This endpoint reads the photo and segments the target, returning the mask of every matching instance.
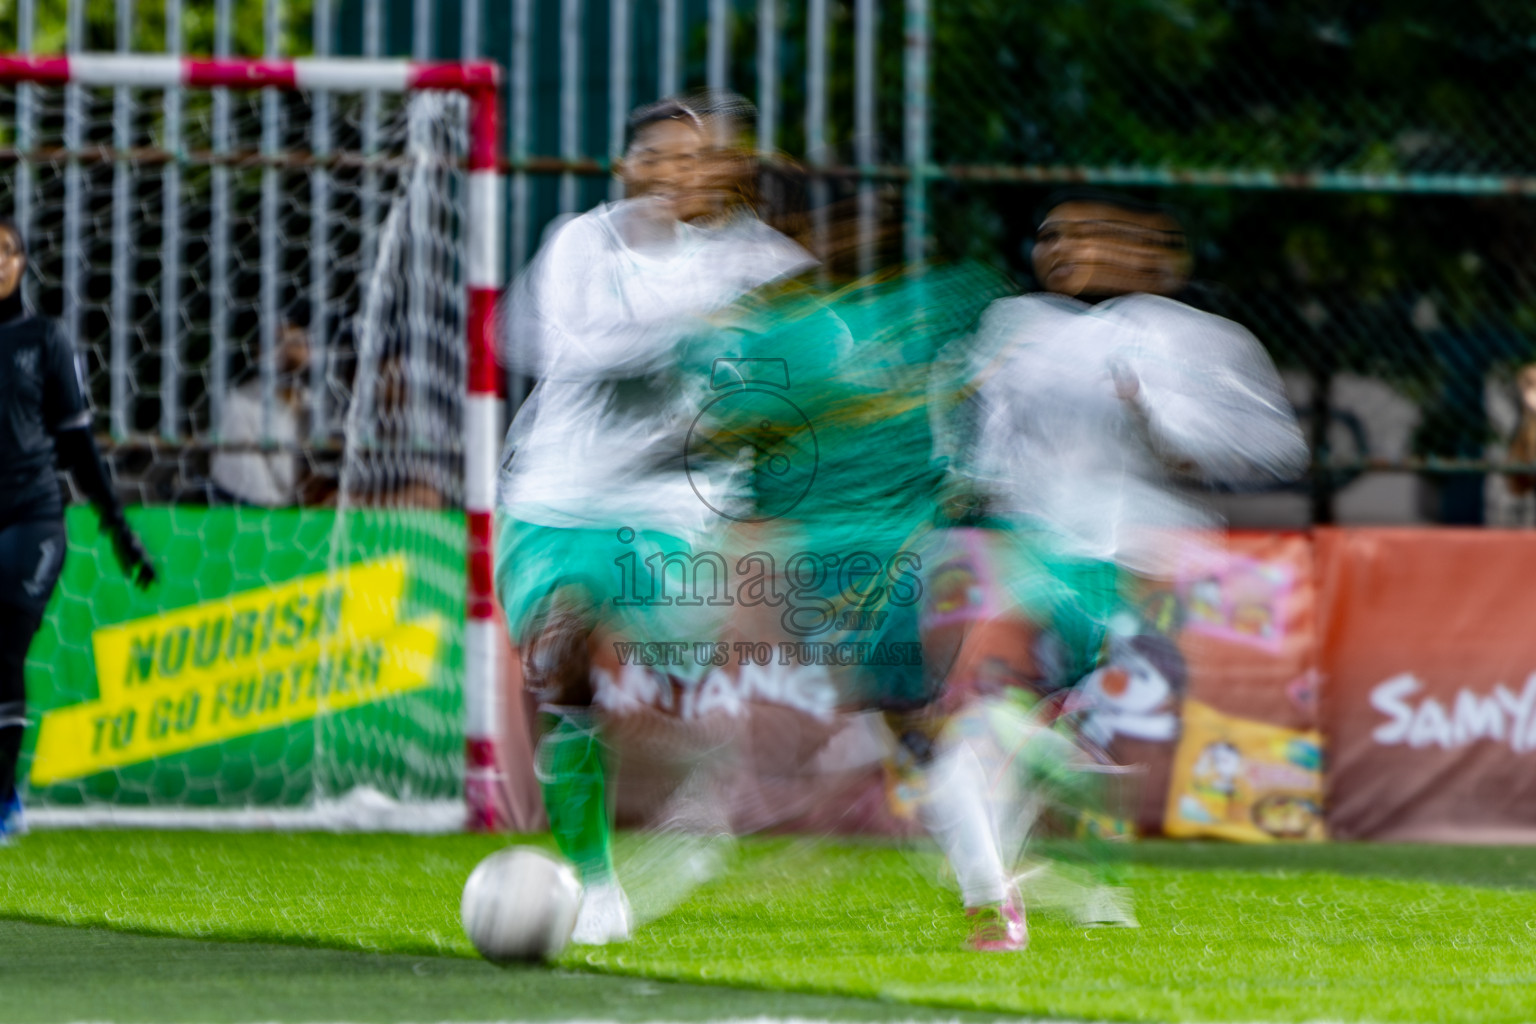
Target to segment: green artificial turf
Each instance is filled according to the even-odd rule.
[[[936,884],[933,860],[882,845],[765,839],[747,842],[729,872],[621,946],[568,951],[560,966],[641,977],[823,995],[875,997],[925,1006],[1070,1018],[1165,1021],[1525,1021],[1536,1016],[1536,850],[1353,846],[1275,847],[1145,844],[1132,850],[1140,930],[1085,930],[1045,916],[1032,917],[1033,944],[1024,955],[977,955],[961,949],[966,933],[954,896]],[[506,841],[497,838],[112,832],[62,832],[34,835],[0,854],[0,917],[202,939],[234,939],[413,955],[472,956],[456,920],[460,887],[474,863]],[[616,1017],[577,986],[544,994],[525,1019]],[[431,959],[446,989],[473,989],[490,968]],[[282,985],[281,950],[251,946],[250,961]],[[357,970],[360,985],[393,973],[386,957]],[[773,1012],[721,999],[719,1016]],[[660,998],[651,1018],[689,1019]],[[75,1018],[131,1019],[81,1011]],[[275,1011],[262,1019],[303,1020]]]
[[[217,942],[156,937],[0,920],[4,984],[0,986],[0,1021],[33,1024],[67,1024],[78,1021],[112,1021],[121,1024],[251,1024],[255,1022],[346,1021],[355,1024],[498,1021],[557,1022],[579,1017],[626,1023],[658,1020],[698,1022],[772,1015],[861,1024],[885,1021],[952,1020],[955,1013],[845,998],[686,985],[539,967],[500,969],[482,961],[451,957],[364,953],[268,944]]]

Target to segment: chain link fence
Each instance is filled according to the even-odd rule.
[[[213,5],[21,0],[0,23],[0,46],[22,49],[225,49],[238,55],[322,53],[494,59],[507,68],[508,258],[514,269],[529,257],[551,217],[612,196],[610,165],[622,148],[624,112],[661,95],[707,85],[735,89],[757,105],[757,148],[805,167],[813,233],[840,218],[859,224],[861,244],[833,272],[854,274],[896,261],[979,259],[1001,267],[1031,289],[1028,252],[1035,217],[1054,188],[1086,182],[1176,206],[1187,222],[1196,257],[1196,300],[1249,326],[1279,363],[1314,444],[1312,472],[1286,492],[1218,498],[1237,524],[1274,527],[1334,522],[1531,523],[1519,449],[1509,454],[1523,414],[1514,378],[1536,355],[1532,238],[1536,204],[1536,8],[1491,0],[1348,6],[1305,0],[528,0],[434,3],[423,0],[219,0]]]
[[[1087,181],[1176,206],[1190,225],[1201,296],[1210,306],[1252,328],[1280,364],[1313,442],[1313,471],[1290,494],[1225,500],[1235,519],[1254,525],[1368,522],[1531,523],[1531,508],[1509,447],[1521,417],[1516,372],[1534,359],[1531,230],[1536,224],[1536,135],[1526,112],[1536,101],[1536,10],[1496,3],[1388,5],[1369,10],[1308,3],[1222,3],[1133,0],[1124,3],[940,4],[934,9],[935,241],[946,252],[1001,260],[1029,287],[1027,248],[1032,216],[1055,185]]]

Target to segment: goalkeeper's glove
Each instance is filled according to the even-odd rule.
[[[60,465],[69,471],[98,511],[103,527],[111,533],[116,555],[126,575],[143,589],[155,582],[156,574],[140,541],[128,524],[90,430],[88,421],[83,421],[71,427],[60,429],[55,436],[55,448]]]
[[[113,541],[115,554],[125,574],[142,589],[146,589],[155,582],[157,575],[140,540],[124,520],[110,525]]]

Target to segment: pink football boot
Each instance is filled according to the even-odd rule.
[[[1023,902],[1016,888],[1010,888],[1004,902],[966,909],[966,915],[975,922],[970,943],[971,948],[984,952],[1019,952],[1028,948],[1029,936]]]

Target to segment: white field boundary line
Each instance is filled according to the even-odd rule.
[[[76,807],[29,807],[26,811],[27,826],[37,830],[86,829],[140,829],[210,831],[308,831],[436,834],[465,832],[468,817],[463,801],[397,801],[373,789],[359,787],[336,799],[323,800],[299,807],[234,807],[230,808],[134,807],[95,805]]]
[[[749,1017],[726,1017],[713,1020],[709,1024],[860,1024],[859,1017],[851,1016],[834,1018],[776,1017],[767,1016]],[[1000,1016],[994,1019],[994,1024],[1112,1024],[1112,1022],[1082,1020],[1054,1017],[1041,1017]],[[658,1018],[621,1022],[611,1019],[569,1018],[559,1024],[700,1024],[699,1020],[675,1021],[659,1016]],[[871,1024],[960,1024],[960,1018],[932,1018],[903,1020],[871,1017],[865,1019]],[[398,1022],[400,1024],[532,1024],[516,1017],[493,1021]],[[113,1024],[109,1021],[78,1021],[71,1024]],[[350,1022],[317,1022],[317,1024],[354,1024]],[[966,1018],[968,1024],[985,1018]],[[1334,1024],[1334,1022],[1319,1021],[1308,1024]],[[1251,1022],[1251,1024],[1268,1024],[1268,1022]],[[264,1024],[284,1024],[276,1021]],[[538,1024],[550,1024],[546,1020]]]
[[[718,1018],[709,1024],[860,1024],[859,1018],[853,1016],[834,1018],[772,1017],[763,1016],[746,1018]],[[1009,1016],[998,1016],[994,1024],[1112,1024],[1112,1022],[1080,1020],[1054,1017],[1044,1018]],[[559,1024],[701,1024],[697,1021],[671,1021],[665,1018],[621,1022],[610,1019],[568,1018]],[[870,1017],[869,1024],[961,1024],[958,1018],[945,1020],[939,1018],[903,1020]],[[533,1024],[516,1018],[494,1021],[399,1022],[399,1024]],[[110,1021],[78,1021],[71,1024],[114,1024]],[[354,1024],[350,1022],[317,1022],[317,1024]],[[1308,1024],[1334,1024],[1334,1022],[1320,1021]],[[274,1021],[263,1024],[285,1024]],[[1268,1024],[1268,1022],[1252,1022],[1252,1024]],[[550,1024],[547,1020],[537,1024]],[[967,1018],[968,1024],[975,1018]]]
[[[860,1024],[860,1018],[854,1015],[834,1018],[760,1016],[754,1017],[723,1017],[712,1020],[709,1024]],[[1117,1024],[1111,1021],[1052,1017],[1037,1017],[1001,1015],[991,1019],[992,1024]],[[678,1021],[658,1017],[622,1022],[611,1019],[566,1018],[559,1024],[701,1024],[697,1021]],[[870,1024],[961,1024],[961,1018],[888,1019],[872,1017],[863,1019]],[[493,1021],[398,1022],[400,1024],[533,1024],[516,1018]],[[984,1023],[989,1019],[977,1016],[965,1018],[966,1024]],[[1308,1021],[1307,1024],[1349,1024],[1343,1021],[1326,1020]],[[1275,1024],[1271,1021],[1230,1022],[1229,1023],[1232,1024]],[[75,1024],[110,1024],[110,1022],[75,1022]],[[324,1022],[324,1024],[353,1024],[353,1022]],[[282,1022],[266,1022],[266,1024],[282,1024]],[[538,1024],[550,1024],[546,1021]]]

